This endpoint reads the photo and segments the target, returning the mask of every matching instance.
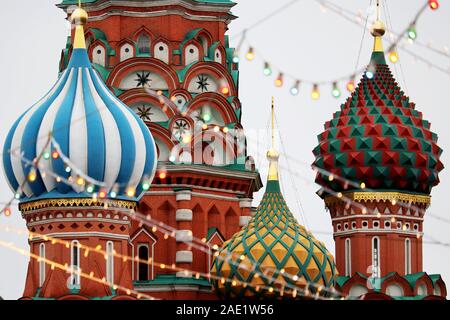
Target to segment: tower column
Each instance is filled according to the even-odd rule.
[[[182,190],[176,192],[176,199],[177,203],[176,218],[178,232],[176,236],[177,243],[176,248],[176,266],[181,269],[192,270],[193,256],[192,248],[186,242],[192,241],[193,237],[193,230],[192,226],[193,216],[191,205],[192,194],[190,190]],[[192,272],[177,271],[177,277],[192,277]]]
[[[240,200],[239,205],[241,209],[241,215],[239,219],[239,226],[241,227],[246,226],[252,217],[251,214],[252,203],[252,199],[250,198],[245,198]]]

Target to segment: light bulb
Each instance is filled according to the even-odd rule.
[[[300,86],[300,82],[298,79],[292,87],[291,87],[290,91],[291,95],[295,96],[298,95]]]
[[[248,51],[246,55],[247,60],[249,61],[253,61],[255,57],[254,51],[252,47],[249,47]]]
[[[417,25],[413,24],[408,28],[407,33],[407,35],[410,40],[413,41],[417,38],[417,33],[416,26]]]
[[[346,86],[347,90],[351,93],[353,93],[355,89],[355,83],[353,79],[350,79],[347,84]]]
[[[397,63],[399,59],[397,51],[394,48],[389,54],[389,60],[393,63]]]
[[[142,189],[145,191],[149,190],[151,185],[149,181],[147,180],[143,182],[142,185]]]
[[[332,96],[335,98],[339,98],[341,96],[341,92],[338,86],[337,82],[335,82],[333,83]]]
[[[284,79],[284,77],[283,73],[280,73],[276,79],[275,82],[275,86],[278,87],[282,87],[284,82],[283,77]]]
[[[321,97],[320,96],[319,86],[316,84],[313,85],[313,89],[311,95],[311,96],[313,100],[317,100]]]
[[[166,172],[160,172],[159,177],[161,180],[164,180],[167,176]]]
[[[439,8],[439,4],[438,0],[429,0],[428,3],[429,3],[429,7],[433,10],[437,10]]]
[[[272,74],[272,71],[270,66],[268,62],[265,62],[264,66],[264,70],[263,71],[264,75],[269,76]]]
[[[207,113],[204,113],[202,117],[204,122],[210,122],[212,117],[211,118],[211,114]]]
[[[230,90],[228,86],[223,86],[221,89],[222,94],[227,95],[229,94]]]
[[[12,212],[11,208],[8,207],[4,209],[4,215],[7,217],[11,216]]]
[[[32,168],[29,173],[28,176],[29,183],[30,182],[35,182],[37,178],[37,174],[35,169],[33,168]]]

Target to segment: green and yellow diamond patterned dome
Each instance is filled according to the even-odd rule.
[[[220,250],[216,253],[211,272],[215,279],[214,286],[218,295],[222,298],[265,298],[269,297],[278,298],[282,295],[292,297],[293,288],[308,289],[310,293],[321,289],[334,287],[337,272],[334,259],[323,243],[317,240],[312,233],[299,224],[288,207],[281,192],[278,177],[278,154],[273,148],[267,154],[270,162],[268,182],[265,193],[255,215],[245,227],[224,244]],[[297,298],[303,295],[298,291]]]

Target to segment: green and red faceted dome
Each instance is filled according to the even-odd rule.
[[[432,188],[439,183],[438,174],[444,167],[440,159],[442,150],[437,144],[438,136],[430,130],[430,123],[423,119],[422,113],[416,110],[415,106],[400,88],[387,65],[382,50],[373,52],[371,62],[372,74],[365,73],[357,87],[338,112],[334,113],[333,119],[325,123],[325,131],[318,136],[319,144],[314,150],[315,160],[313,167],[317,169],[316,182],[323,187],[323,196],[328,195],[327,189],[337,192],[352,191],[358,188],[353,184],[343,181],[344,179],[365,184],[368,189],[409,192],[429,195]],[[327,172],[331,172],[333,176],[345,178],[332,179]]]

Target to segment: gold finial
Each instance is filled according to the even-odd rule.
[[[86,46],[84,34],[84,27],[87,23],[88,19],[88,15],[86,11],[85,10],[81,8],[81,0],[78,0],[78,8],[73,11],[70,17],[70,19],[71,23],[75,25],[76,29],[75,32],[74,49],[86,49]]]
[[[382,42],[382,38],[386,32],[386,28],[384,23],[385,22],[381,21],[381,15],[380,0],[377,0],[377,19],[373,24],[371,28],[371,33],[374,37],[374,51],[377,52],[382,52],[384,51]]]
[[[267,157],[269,161],[269,171],[268,180],[271,181],[277,181],[278,179],[278,166],[279,154],[277,150],[276,152],[275,145],[275,106],[274,97],[272,97],[271,118],[271,129],[272,141],[272,145],[270,149],[267,153]]]

